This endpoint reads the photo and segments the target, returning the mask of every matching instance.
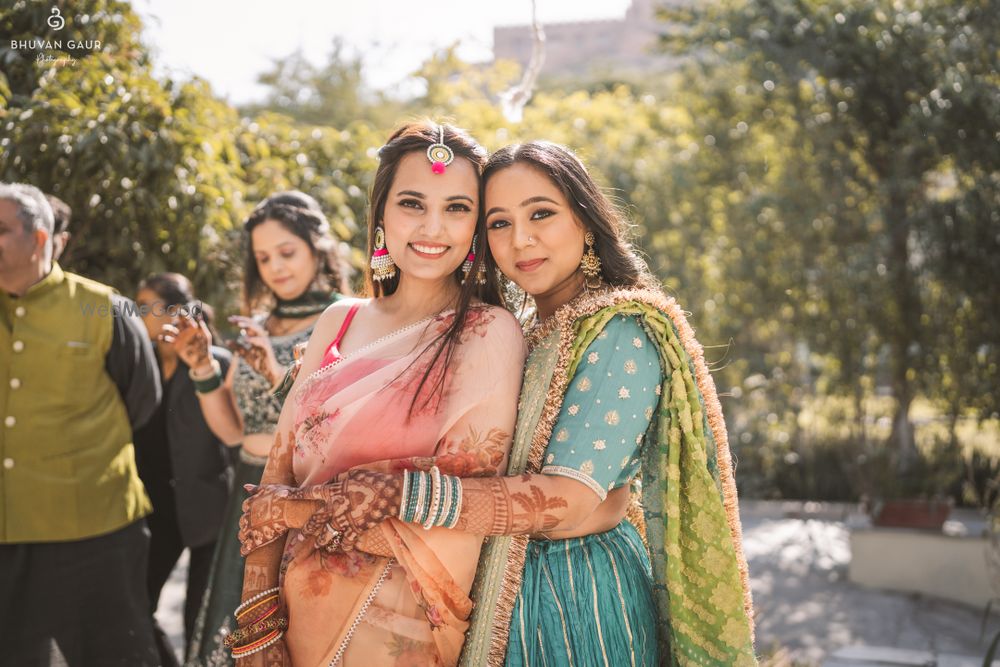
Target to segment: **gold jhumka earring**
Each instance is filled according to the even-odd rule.
[[[581,260],[580,266],[585,278],[585,286],[589,289],[596,289],[600,288],[602,284],[601,273],[601,261],[595,251],[595,237],[593,232],[588,231],[585,236],[585,243],[588,249]]]

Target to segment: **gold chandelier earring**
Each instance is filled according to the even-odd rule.
[[[601,271],[601,261],[595,251],[595,237],[593,232],[588,231],[585,236],[585,242],[587,249],[581,260],[580,266],[585,278],[585,284],[588,289],[595,289],[600,288],[602,284]]]
[[[385,243],[385,237],[383,228],[380,224],[376,229],[374,243],[374,251],[371,257],[370,264],[373,280],[380,283],[384,280],[393,278],[396,274],[396,267],[389,253]]]

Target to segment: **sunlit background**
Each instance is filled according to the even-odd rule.
[[[758,649],[774,664],[874,664],[843,650],[863,645],[982,657],[1000,622],[983,609],[1000,592],[996,535],[1000,432],[1000,14],[995,0],[729,0],[686,2],[536,0],[499,3],[383,0],[365,2],[137,0],[7,1],[0,13],[0,180],[28,181],[66,200],[75,212],[64,266],[133,294],[138,281],[154,271],[180,270],[225,314],[238,309],[241,220],[253,204],[277,189],[299,188],[319,198],[354,264],[360,266],[366,198],[378,147],[399,120],[426,115],[464,125],[491,150],[517,140],[545,138],[574,147],[633,221],[636,247],[688,311],[716,372],[735,454],[758,610]],[[66,22],[58,32],[47,23],[55,6]],[[917,514],[891,527],[899,507]],[[34,42],[62,39],[63,49]]]

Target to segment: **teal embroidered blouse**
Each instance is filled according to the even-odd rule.
[[[542,473],[567,476],[586,484],[603,500],[611,490],[628,484],[639,471],[640,451],[660,394],[661,368],[657,350],[642,327],[633,317],[619,316],[612,319],[587,349],[575,375],[571,380],[548,447]]]

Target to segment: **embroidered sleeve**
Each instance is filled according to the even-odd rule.
[[[619,316],[612,319],[587,349],[574,377],[571,381],[545,455],[543,473],[571,477],[587,485],[603,500],[608,491],[628,483],[639,470],[639,452],[658,401],[661,372],[657,350],[639,323],[632,317]]]

